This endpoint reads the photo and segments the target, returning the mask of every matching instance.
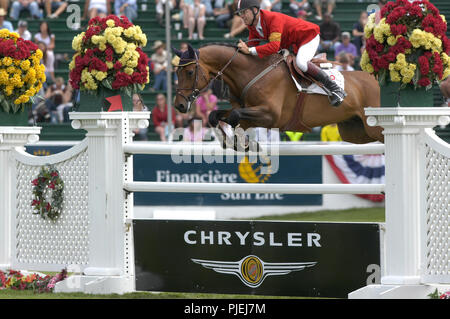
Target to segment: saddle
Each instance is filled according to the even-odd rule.
[[[294,111],[294,115],[291,119],[282,129],[284,131],[288,131],[292,130],[299,131],[299,127],[301,132],[309,132],[313,129],[303,123],[303,107],[305,97],[307,93],[303,91],[313,83],[323,88],[323,84],[319,82],[303,72],[299,69],[296,63],[296,56],[286,50],[282,50],[282,54],[287,65],[289,70],[290,74],[297,82],[301,86],[302,90],[297,93],[298,96],[296,106]],[[321,53],[312,59],[310,62],[316,65],[321,68],[325,67],[329,67],[340,64],[339,62],[331,61],[327,60],[326,53]]]

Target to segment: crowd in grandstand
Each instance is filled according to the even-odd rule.
[[[71,59],[67,54],[55,54],[55,37],[46,21],[57,18],[66,10],[68,3],[63,0],[0,0],[0,29],[4,28],[17,32],[25,39],[33,41],[40,47],[44,54],[42,63],[46,66],[47,81],[40,95],[43,99],[37,99],[30,115],[30,122],[49,122],[56,123],[69,121],[68,114],[78,93],[61,77],[55,77],[55,71],[59,63]],[[368,19],[367,11],[363,11],[355,19],[351,32],[343,32],[339,23],[333,17],[339,5],[333,0],[289,0],[288,8],[284,8],[283,12],[304,20],[313,19],[320,27],[320,45],[317,53],[327,52],[339,62],[338,69],[348,71],[359,69],[359,59],[364,49],[364,27]],[[164,27],[165,5],[169,5],[172,19],[178,21],[188,36],[187,40],[193,39],[208,40],[205,36],[207,21],[214,27],[224,29],[224,38],[244,38],[246,27],[240,17],[234,14],[238,0],[155,0],[157,22]],[[173,84],[177,85],[176,70],[176,56],[172,62],[174,74],[168,74],[167,49],[163,41],[157,40],[152,43],[150,56],[151,84],[146,89],[156,93],[156,105],[145,105],[141,96],[137,95],[132,97],[135,110],[152,110],[153,128],[161,140],[168,140],[167,112],[167,77],[173,78]],[[172,127],[185,127],[188,138],[195,139],[202,138],[192,134],[195,124],[201,121],[203,129],[207,128],[209,112],[218,108],[219,99],[211,88],[200,95],[190,113],[186,115],[173,111]],[[124,15],[132,21],[138,19],[138,7],[137,0],[86,0],[82,12],[83,23],[96,16],[104,17],[109,14]],[[281,12],[283,0],[260,0],[261,9]],[[28,29],[27,19],[20,18],[25,10],[30,20],[41,20],[38,32],[32,34]],[[146,130],[135,131],[136,139],[145,140],[148,135]],[[182,42],[179,49],[182,51],[187,50],[187,42]],[[381,0],[377,3],[381,8],[387,0]]]

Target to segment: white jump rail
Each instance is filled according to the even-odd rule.
[[[124,184],[124,189],[130,192],[161,192],[202,193],[271,193],[294,194],[380,194],[384,193],[384,184],[293,184],[259,184],[237,183],[193,183],[161,182],[130,182]]]
[[[335,144],[325,143],[317,145],[317,143],[313,144],[306,142],[298,143],[292,142],[276,144],[260,144],[263,152],[285,156],[291,156],[328,155],[354,155],[377,154],[383,154],[385,150],[384,144],[377,144],[377,143],[356,145],[352,144]],[[243,154],[243,152],[236,152],[230,149],[225,150],[217,143],[194,143],[178,142],[170,144],[154,143],[150,144],[146,143],[131,143],[123,146],[124,152],[128,154],[150,154],[157,155],[186,154],[194,154],[198,153],[207,154],[225,154],[223,155]],[[249,154],[257,154],[250,151]]]

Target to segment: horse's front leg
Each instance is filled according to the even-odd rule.
[[[223,143],[223,147],[228,147],[237,150],[241,150],[248,151],[249,149],[258,150],[259,146],[256,140],[250,140],[248,134],[244,131],[252,127],[261,127],[272,128],[275,122],[274,116],[264,108],[252,107],[248,108],[233,108],[224,122],[228,123],[232,128],[236,128],[239,124],[241,130],[235,130],[233,131],[226,127],[219,126],[223,134],[224,138],[228,138],[228,143]]]

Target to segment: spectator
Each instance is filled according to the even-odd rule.
[[[48,87],[45,96],[45,103],[51,116],[51,122],[54,123],[60,122],[59,121],[57,113],[57,109],[60,105],[64,103],[63,97],[65,93],[66,87],[64,83],[64,79],[62,77],[58,77],[52,85]]]
[[[445,101],[444,106],[446,106],[450,107],[450,77],[448,77],[443,81],[441,82],[440,87],[441,92],[444,97],[446,102]]]
[[[297,14],[297,18],[302,19],[306,21],[307,21],[308,17],[308,12],[303,10],[299,10]]]
[[[194,0],[193,4],[188,6],[188,24],[189,40],[193,39],[193,33],[196,25],[197,26],[198,36],[200,40],[204,40],[204,29],[206,22],[205,15],[206,9],[205,5],[200,2],[200,0]]]
[[[326,51],[334,53],[335,50],[339,44],[339,39],[341,34],[340,29],[341,31],[340,25],[336,22],[333,21],[331,15],[325,13],[324,17],[324,21],[320,25],[320,43],[318,49],[320,51]]]
[[[356,46],[352,43],[350,41],[350,33],[348,32],[343,32],[342,35],[341,40],[342,38],[342,43],[336,47],[335,53],[336,57],[338,55],[342,52],[346,52],[349,56],[350,61],[350,65],[353,65],[355,58],[357,58],[358,57],[357,50]]]
[[[174,74],[173,76],[174,84],[177,85],[178,85],[178,80],[176,72],[178,70],[178,66],[180,59],[181,58],[176,55],[175,54],[171,62],[172,63],[173,69],[172,69]],[[180,45],[180,51],[183,52],[187,51],[188,49],[188,43],[184,42],[181,42]]]
[[[326,14],[327,14],[332,17],[332,13],[335,7],[335,0],[314,0],[314,4],[316,11],[317,15],[315,17],[318,21],[322,21],[324,17],[324,16],[322,13],[322,8],[325,3],[327,6],[327,10]]]
[[[337,56],[337,61],[342,64],[340,65],[336,65],[336,69],[340,71],[354,71],[354,69],[350,64],[351,61],[347,53],[343,51]]]
[[[290,0],[289,9],[289,11],[293,14],[298,17],[301,10],[307,13],[310,8],[310,6],[307,0]]]
[[[219,28],[227,28],[228,26],[228,21],[230,21],[233,17],[236,10],[236,5],[237,1],[235,0],[224,0],[224,7],[216,8],[214,10],[215,19],[216,23]]]
[[[166,99],[165,95],[160,93],[156,98],[156,105],[153,109],[151,115],[156,133],[158,133],[161,141],[167,141],[167,137],[169,136],[168,125],[168,108],[166,103]],[[172,109],[172,127],[174,127],[176,117],[174,109]]]
[[[197,117],[202,120],[203,126],[207,126],[209,122],[209,114],[213,111],[218,109],[217,104],[218,98],[212,93],[212,89],[206,89],[208,90],[203,91],[197,99],[196,102],[196,117]]]
[[[182,17],[183,23],[183,27],[184,29],[188,29],[189,27],[189,11],[190,5],[193,5],[194,1],[192,0],[180,0],[180,5],[179,3],[180,10],[180,14]]]
[[[9,0],[0,0],[0,8],[2,8],[6,11],[4,12],[8,12],[9,4]]]
[[[148,109],[144,104],[140,95],[138,94],[133,94],[132,100],[133,104],[133,111],[136,112],[148,111]],[[148,138],[147,134],[148,132],[148,128],[137,128],[133,130],[134,134],[134,140],[146,141]]]
[[[39,32],[34,35],[34,42],[37,43],[41,42],[45,43],[46,47],[48,51],[53,51],[55,47],[55,35],[52,33],[48,24],[46,21],[42,21],[39,26]]]
[[[58,120],[60,123],[63,122],[70,122],[69,115],[68,113],[70,112],[73,106],[73,102],[78,92],[77,90],[73,90],[72,85],[71,87],[70,82],[68,82],[66,86],[66,88],[63,95],[63,103],[58,106],[57,109]]]
[[[224,35],[225,38],[231,38],[235,37],[247,29],[247,28],[242,19],[237,15],[233,15],[233,17],[231,23],[230,32],[225,34]],[[270,0],[260,0],[260,9],[263,9],[267,11],[271,11],[271,4]]]
[[[183,135],[183,141],[192,142],[202,142],[204,138],[206,133],[206,129],[202,126],[203,122],[202,119],[197,117],[194,117],[190,119],[189,118],[188,125],[184,130]]]
[[[213,17],[214,13],[212,5],[212,1],[214,0],[201,0],[201,3],[205,5],[205,13],[206,17]]]
[[[84,20],[88,16],[89,20],[95,17],[105,18],[105,17],[111,13],[110,2],[112,0],[86,0],[83,12],[83,15],[82,19]]]
[[[7,29],[12,32],[13,31],[13,27],[12,23],[6,20],[5,19],[6,13],[5,9],[1,8],[0,9],[0,29],[4,29],[3,28]]]
[[[321,135],[321,141],[328,142],[333,142],[342,141],[342,139],[339,133],[338,127],[337,124],[332,124],[322,127],[320,135]]]
[[[362,11],[360,14],[359,20],[353,26],[352,33],[353,37],[353,41],[352,41],[355,45],[357,49],[358,56],[361,56],[361,49],[365,43],[364,30],[365,25],[367,24],[368,18],[368,14],[366,11]]]
[[[14,32],[17,32],[20,36],[22,38],[25,40],[32,40],[32,36],[30,32],[29,32],[27,28],[28,26],[27,21],[23,20],[20,20],[18,23],[18,29]]]
[[[20,15],[22,11],[29,11],[33,19],[41,19],[42,15],[39,9],[39,7],[38,3],[34,0],[17,0],[13,2],[10,14],[11,19],[14,20],[18,20]]]
[[[151,61],[153,62],[154,66],[153,72],[155,80],[153,87],[152,86],[153,91],[158,90],[166,91],[167,89],[167,52],[165,49],[165,45],[161,40],[156,40],[152,48],[155,52],[151,56]]]
[[[44,86],[47,85],[45,88],[48,86],[49,82],[54,83],[56,81],[54,73],[54,60],[55,62],[53,51],[47,50],[47,45],[43,42],[38,42],[38,44],[37,44],[39,48],[43,53],[43,58],[41,59],[41,63],[44,64],[45,68],[46,81],[44,85]]]
[[[170,10],[171,10],[175,9],[177,5],[176,0],[156,0],[156,17],[159,24],[159,25],[164,27],[163,20],[164,15],[165,17],[165,5],[166,1],[169,1],[169,6]],[[181,2],[184,0],[181,0],[180,5],[180,9],[181,7]],[[187,23],[185,27],[186,29],[187,27]]]
[[[282,8],[282,0],[270,0],[271,4],[271,11],[280,12],[281,12]]]
[[[45,10],[48,18],[53,19],[57,18],[61,15],[60,14],[64,12],[68,5],[68,3],[62,0],[45,0]]]
[[[137,13],[138,11],[137,3],[136,1],[138,0],[114,0],[114,5],[115,15],[119,16],[123,15],[126,16],[132,23],[132,20],[137,19],[138,15]]]

